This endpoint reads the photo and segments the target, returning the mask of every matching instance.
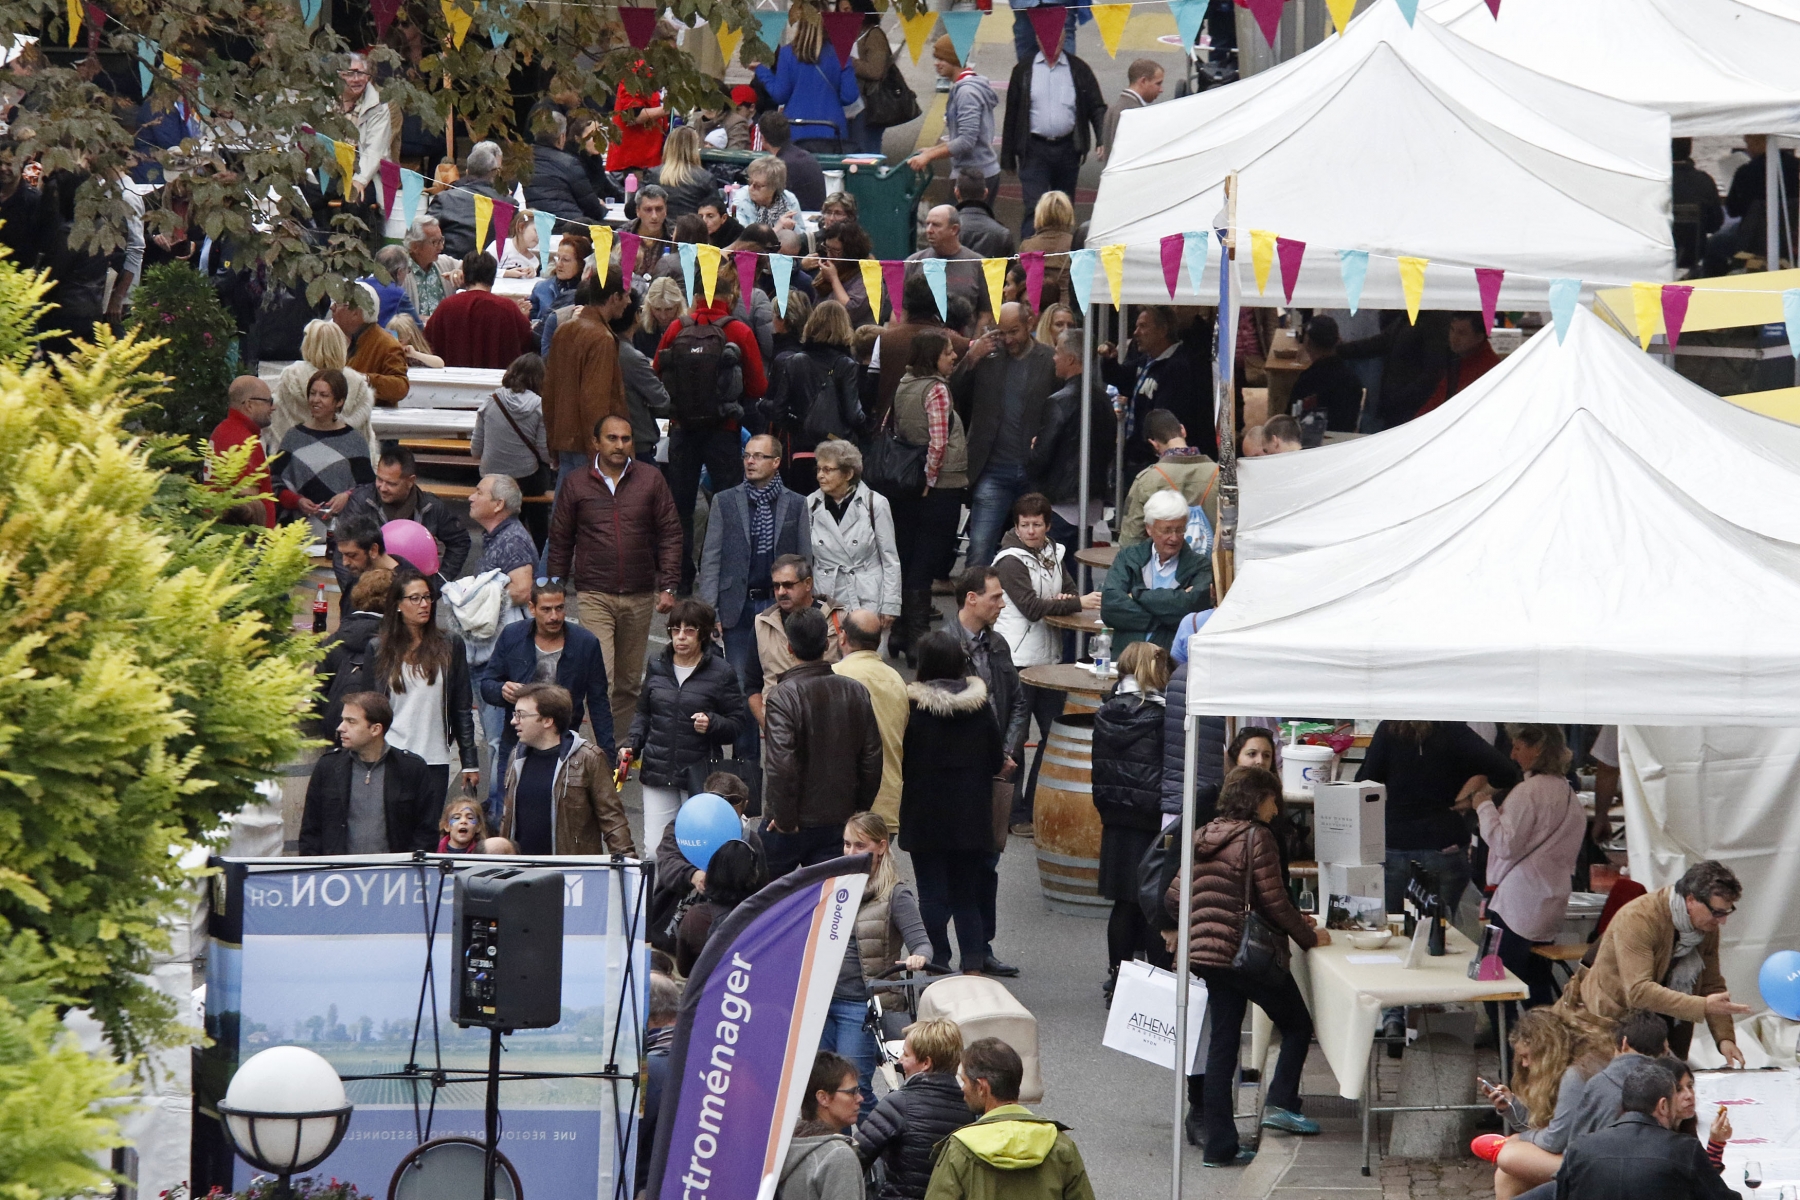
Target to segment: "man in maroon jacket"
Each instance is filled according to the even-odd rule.
[[[672,609],[680,579],[682,533],[671,489],[654,465],[633,461],[633,438],[629,418],[615,415],[603,418],[595,428],[595,456],[587,469],[568,475],[557,493],[549,535],[548,568],[550,576],[570,581],[577,591],[581,625],[599,638],[610,690],[615,729],[630,729],[643,679],[648,637],[654,613]]]
[[[506,369],[519,355],[537,350],[537,342],[526,316],[512,299],[494,295],[491,290],[497,275],[497,261],[484,251],[476,251],[464,257],[462,269],[464,289],[441,301],[425,328],[426,340],[449,367]]]

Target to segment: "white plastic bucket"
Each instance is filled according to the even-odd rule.
[[[1329,747],[1309,745],[1284,745],[1281,750],[1281,776],[1284,793],[1310,795],[1315,784],[1332,782],[1335,754]]]

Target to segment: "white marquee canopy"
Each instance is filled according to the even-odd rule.
[[[1671,279],[1674,259],[1669,224],[1669,124],[1664,114],[1609,99],[1484,53],[1422,18],[1410,27],[1396,5],[1382,3],[1354,20],[1348,32],[1251,79],[1124,115],[1101,182],[1086,245],[1126,244],[1125,301],[1169,303],[1158,246],[1163,235],[1213,229],[1229,174],[1239,176],[1238,229],[1264,229],[1308,244],[1292,303],[1303,306],[1344,308],[1346,295],[1336,250],[1365,250],[1370,256],[1363,306],[1404,308],[1397,255],[1430,259],[1424,289],[1425,307],[1479,308],[1475,266],[1506,270],[1499,306],[1544,311],[1551,277],[1579,277],[1586,284]],[[1247,236],[1240,236],[1239,268],[1244,304],[1281,303],[1278,267],[1260,298],[1252,282]],[[1217,294],[1218,251],[1211,252],[1200,301]],[[1177,296],[1192,296],[1184,271]]]

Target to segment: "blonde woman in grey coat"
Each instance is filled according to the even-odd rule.
[[[806,497],[815,590],[848,610],[866,609],[879,613],[886,628],[901,611],[901,571],[889,501],[862,482],[862,454],[852,442],[833,438],[819,443],[815,450],[819,490]]]

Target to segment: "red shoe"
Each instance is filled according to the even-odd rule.
[[[1501,1149],[1507,1139],[1499,1134],[1488,1133],[1475,1136],[1470,1145],[1471,1152],[1478,1158],[1491,1163],[1496,1163]]]

